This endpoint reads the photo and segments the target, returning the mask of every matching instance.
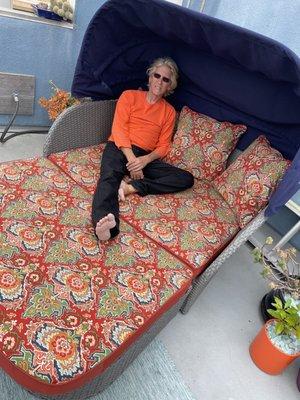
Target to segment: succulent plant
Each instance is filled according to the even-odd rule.
[[[69,0],[50,0],[50,4],[49,9],[52,11],[56,14],[60,16],[65,20],[73,21],[73,8],[70,3]]]

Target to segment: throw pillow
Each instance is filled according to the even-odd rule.
[[[220,122],[210,117],[192,110],[185,106],[181,111],[177,130],[174,136],[173,143],[170,151],[164,160],[169,163],[191,172],[195,178],[206,179],[211,181],[225,170],[227,158],[234,148],[241,134],[245,132],[247,127],[243,125],[236,125],[229,122]]]
[[[271,195],[290,164],[290,162],[283,157],[280,152],[271,147],[265,136],[259,136],[222,174],[214,180],[215,187],[235,212],[238,219],[239,226],[242,228],[256,216],[261,209],[266,205]]]

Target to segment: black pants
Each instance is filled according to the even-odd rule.
[[[122,151],[118,149],[114,142],[109,141],[104,150],[102,160],[100,177],[94,195],[92,206],[92,220],[94,227],[100,219],[111,213],[115,216],[117,226],[111,229],[111,237],[116,236],[119,232],[119,209],[118,190],[122,180],[125,175],[130,175],[126,167],[127,160]],[[148,194],[162,194],[182,191],[193,186],[194,180],[193,175],[188,172],[157,159],[149,163],[143,170],[144,178],[136,180],[131,180],[130,183],[137,191],[139,195],[144,196]],[[150,153],[136,146],[132,146],[132,150],[136,157],[142,156]]]

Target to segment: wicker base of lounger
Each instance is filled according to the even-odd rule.
[[[37,396],[41,399],[52,400],[84,400],[101,392],[107,388],[113,381],[117,379],[132,362],[170,321],[170,320],[174,318],[180,309],[187,295],[185,295],[165,313],[150,327],[151,328],[139,338],[127,349],[125,353],[98,377],[89,382],[80,388],[68,393],[60,395],[42,395],[29,391],[32,395]]]

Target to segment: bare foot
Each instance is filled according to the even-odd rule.
[[[116,223],[115,218],[113,214],[109,213],[108,215],[98,221],[95,231],[97,236],[100,241],[104,241],[110,239],[111,235],[110,230],[116,226]]]
[[[130,184],[129,184],[123,180],[122,179],[118,192],[118,196],[120,201],[125,201],[125,197],[130,194],[136,192],[136,189]]]

